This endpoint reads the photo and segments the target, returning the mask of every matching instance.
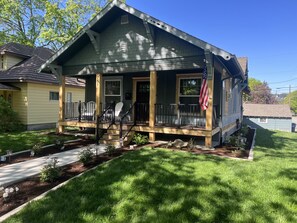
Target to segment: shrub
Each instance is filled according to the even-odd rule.
[[[141,133],[136,133],[138,134],[135,134],[133,138],[133,142],[137,145],[143,145],[148,143],[148,136],[140,134]]]
[[[31,153],[32,151],[34,156],[34,154],[40,154],[41,153],[43,149],[42,146],[43,146],[41,142],[40,142],[36,144],[32,147]]]
[[[11,107],[10,103],[5,100],[1,97],[0,98],[0,132],[11,132],[24,130],[24,126],[21,123],[19,119],[18,115]]]
[[[58,161],[56,157],[52,157],[54,158],[50,158],[50,162],[43,167],[41,171],[40,178],[41,181],[44,182],[51,182],[51,183],[58,179],[61,173],[61,170],[57,166]]]
[[[116,149],[117,148],[113,145],[109,145],[106,147],[106,151],[108,155],[111,155],[115,153]]]
[[[79,154],[79,161],[83,163],[84,166],[91,162],[93,155],[94,155],[90,148],[89,147],[87,148],[82,150]]]

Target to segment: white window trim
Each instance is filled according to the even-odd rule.
[[[262,117],[258,119],[259,123],[268,123],[268,118],[264,117]],[[261,121],[261,119],[265,119],[265,121]]]
[[[200,95],[182,95],[180,92],[181,84],[181,80],[194,79],[200,79],[201,81],[201,85],[202,83],[202,76],[198,73],[194,73],[189,74],[177,74],[178,86],[178,90],[177,88],[178,94],[178,99],[177,99],[179,103],[180,96],[181,97],[198,97],[199,99]],[[184,75],[185,77],[182,76]]]
[[[103,77],[103,83],[104,83],[103,87],[102,91],[103,89],[103,95],[102,93],[103,99],[103,104],[105,104],[105,97],[108,96],[120,96],[122,102],[123,100],[123,77],[121,76],[115,76],[111,77]],[[120,81],[120,95],[111,95],[105,94],[106,82],[107,81]]]

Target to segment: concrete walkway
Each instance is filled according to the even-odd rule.
[[[49,156],[47,156],[38,158],[18,163],[4,166],[0,168],[0,187],[4,187],[20,181],[29,177],[39,174],[44,165],[47,163]],[[57,157],[58,161],[58,166],[62,166],[78,161],[78,156],[79,152],[88,147],[83,147],[71,150],[54,154],[49,157]],[[104,145],[95,146],[95,145],[91,146],[95,155],[97,149],[97,153],[100,154],[104,153],[106,146]]]

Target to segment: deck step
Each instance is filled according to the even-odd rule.
[[[119,132],[114,133],[114,131],[118,131],[116,130],[111,130],[109,129],[103,136],[99,141],[102,144],[115,145],[113,146],[119,147],[120,145],[120,139]],[[133,138],[135,132],[134,131],[130,131],[127,137],[124,139],[123,144],[125,146],[129,145],[129,144]],[[124,131],[123,134],[123,136],[128,132],[126,131]]]

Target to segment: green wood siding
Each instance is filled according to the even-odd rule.
[[[100,34],[100,38],[96,38],[99,45],[99,56],[95,51],[94,47],[90,42],[85,45],[81,45],[77,52],[63,65],[63,74],[75,74],[81,72],[80,74],[93,74],[98,72],[103,73],[120,73],[144,71],[155,70],[168,70],[181,69],[196,68],[203,65],[203,50],[166,32],[155,27],[155,34],[154,45],[147,36],[143,22],[139,19],[133,16],[129,15],[129,24],[121,25],[119,17],[104,30]],[[81,70],[88,65],[87,69]],[[198,54],[202,56],[197,57]]]

